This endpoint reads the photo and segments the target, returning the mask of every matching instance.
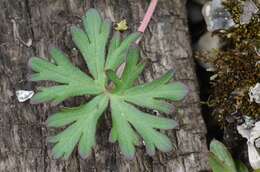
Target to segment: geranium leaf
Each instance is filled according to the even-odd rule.
[[[136,86],[138,78],[144,68],[143,60],[140,60],[140,51],[137,46],[132,44],[141,37],[141,33],[136,32],[131,34],[121,41],[119,32],[115,32],[108,46],[109,37],[111,28],[111,21],[103,20],[99,12],[91,8],[83,18],[84,30],[77,27],[71,27],[72,39],[80,51],[88,67],[91,77],[73,65],[69,60],[66,55],[57,49],[51,50],[51,55],[55,63],[51,63],[46,60],[39,58],[31,58],[30,65],[36,73],[31,76],[31,81],[39,81],[43,80],[56,82],[61,85],[56,85],[39,89],[40,91],[31,100],[37,103],[51,101],[55,103],[61,102],[71,97],[80,96],[87,96],[91,99],[89,102],[74,108],[65,108],[51,116],[47,120],[47,126],[55,128],[63,127],[65,129],[53,137],[49,138],[49,142],[54,143],[53,152],[54,157],[67,159],[77,146],[79,154],[82,158],[86,158],[90,153],[92,148],[95,144],[95,135],[98,120],[110,104],[112,120],[112,126],[109,138],[110,142],[118,142],[121,150],[124,155],[129,158],[133,158],[135,153],[135,146],[140,144],[142,139],[149,155],[153,155],[156,149],[166,152],[173,148],[171,141],[165,134],[161,134],[159,130],[166,130],[175,128],[177,124],[176,121],[162,117],[152,115],[141,111],[135,105],[152,109],[156,109],[168,113],[172,112],[173,106],[164,100],[181,100],[187,94],[187,90],[185,86],[179,82],[175,82],[169,83],[173,75],[172,70],[160,78],[149,83],[142,84]],[[117,70],[122,63],[125,63],[125,67],[122,72],[122,76],[117,76]]]

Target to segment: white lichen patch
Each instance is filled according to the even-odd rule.
[[[22,90],[17,90],[16,93],[17,98],[19,102],[24,102],[30,99],[34,95],[34,91]]]
[[[260,102],[260,83],[257,83],[254,87],[250,87],[249,92],[250,103],[251,102],[255,102],[259,104]]]
[[[259,169],[260,167],[260,155],[258,151],[260,149],[259,145],[260,131],[260,121],[259,121],[255,123],[254,127],[251,128],[247,128],[243,125],[237,126],[237,129],[239,133],[243,137],[247,139],[248,151],[249,160],[250,164],[251,165],[253,169]]]

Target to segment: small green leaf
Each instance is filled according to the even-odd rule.
[[[107,56],[110,57],[115,50],[119,47],[121,43],[120,34],[119,32],[115,32],[110,42],[110,43]]]
[[[111,52],[107,58],[106,65],[106,70],[111,69],[115,71],[119,66],[121,64],[124,62],[127,52],[130,46],[139,38],[141,34],[137,32],[131,34],[124,40],[121,43],[118,47]],[[115,38],[115,40],[118,40],[118,38]]]
[[[209,156],[209,163],[213,171],[214,172],[232,172],[234,171],[230,171],[229,167],[228,166],[224,164],[224,162],[220,160],[217,156],[212,153],[210,153]]]
[[[135,46],[131,46],[133,47],[130,47],[126,61],[126,65],[124,71],[122,75],[122,82],[123,84],[121,89],[124,90],[125,90],[133,86],[134,82],[138,79],[139,75],[141,74],[143,70],[145,65],[142,63],[138,63],[140,54],[139,56],[140,50]]]
[[[89,9],[86,13],[86,14],[83,18],[83,22],[85,30],[88,35],[89,39],[95,41],[98,36],[99,36],[101,29],[102,24],[102,20],[100,15],[96,9]]]
[[[221,165],[221,168],[229,170],[226,172],[236,172],[236,166],[234,161],[231,155],[225,146],[220,142],[216,140],[212,140],[210,144],[210,152],[213,154],[210,154],[210,163],[212,168],[213,168],[213,172],[221,172],[219,171],[216,170],[220,168],[219,166]],[[214,171],[215,168],[216,171]],[[222,172],[224,171],[220,171]]]

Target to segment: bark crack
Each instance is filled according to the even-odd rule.
[[[29,0],[25,0],[25,4],[27,15],[28,13],[29,20],[29,24],[30,30],[32,37],[32,41],[34,41],[35,40],[33,27],[32,20],[32,15],[30,9],[30,5]],[[32,48],[35,55],[36,53],[36,48],[32,43]]]
[[[43,127],[41,127],[41,131],[40,132],[42,140],[42,142],[41,140],[43,151],[42,149],[43,155],[43,171],[46,172],[47,172],[48,164],[47,157],[48,159],[48,149],[47,145],[45,141],[45,126]],[[32,38],[33,43],[35,40],[35,36],[33,35],[35,35],[33,27],[32,16],[30,4],[29,0],[25,0],[25,6],[27,14],[29,18],[29,25]],[[35,46],[32,42],[32,46],[31,46],[34,54],[35,56],[37,51]],[[42,124],[44,119],[41,118],[41,120],[40,124]]]

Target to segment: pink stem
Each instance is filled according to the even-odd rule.
[[[144,33],[144,32],[146,28],[149,23],[149,20],[150,22],[152,16],[157,4],[158,0],[151,0],[150,4],[141,24],[138,29],[139,32]]]

